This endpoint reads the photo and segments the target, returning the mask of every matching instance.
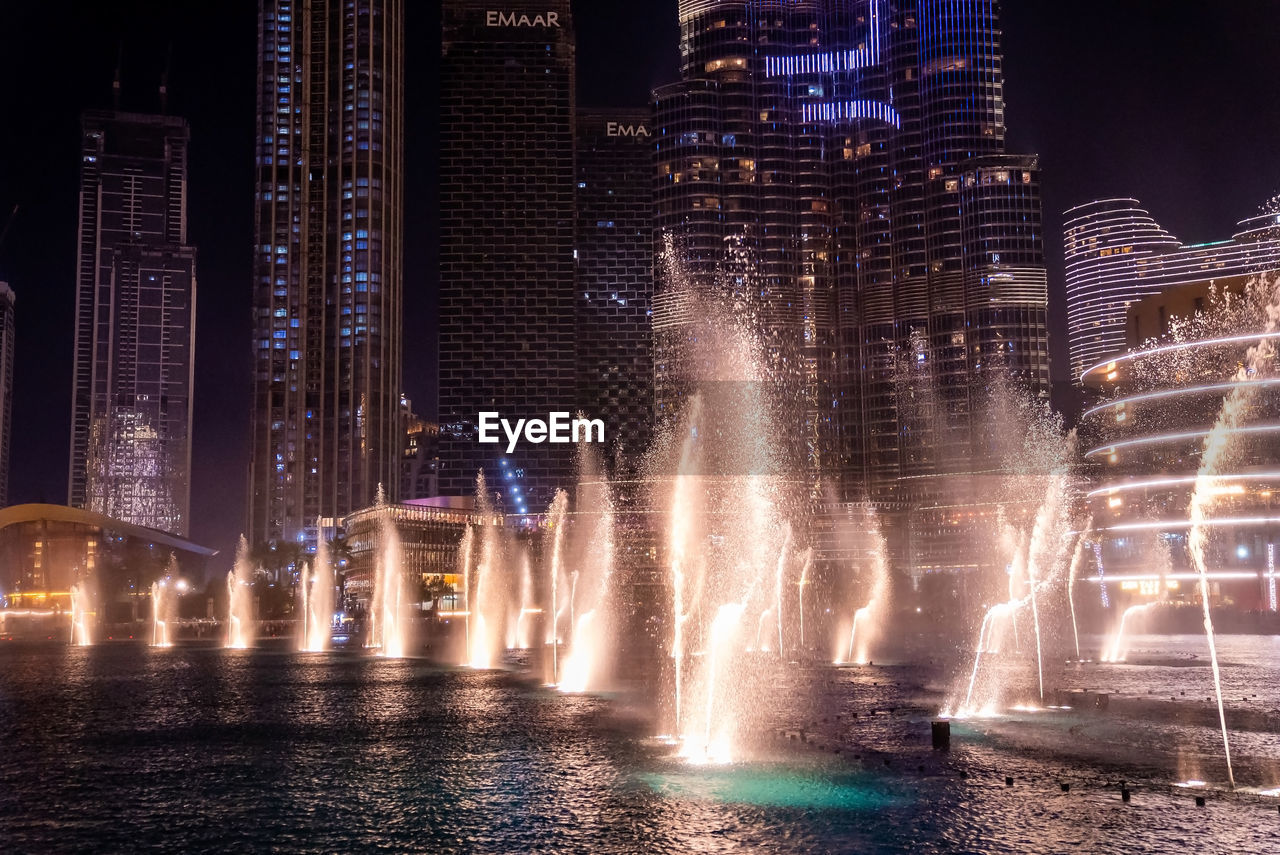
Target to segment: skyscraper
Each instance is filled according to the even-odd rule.
[[[86,508],[127,522],[185,535],[189,527],[192,409],[196,291],[196,252],[187,245],[186,196],[188,128],[184,119],[168,116],[93,111],[83,115],[69,498],[71,506]]]
[[[850,499],[871,498],[893,522],[937,502],[948,476],[982,467],[983,401],[995,367],[1048,399],[1047,296],[1037,158],[1007,154],[998,1],[960,4],[933,0],[828,0],[783,5],[749,0],[686,0],[680,3],[682,82],[656,90],[658,226],[677,237],[687,270],[708,280],[728,238],[751,248],[776,374],[797,384],[806,404],[805,431],[812,475]],[[667,300],[668,282],[659,281],[655,298],[660,407],[664,406],[662,332],[680,324],[680,308]],[[944,561],[915,552],[929,569],[943,569]]]
[[[1167,330],[1155,328],[1136,332],[1126,329],[1129,307],[1142,298],[1191,283],[1206,282],[1222,287],[1234,280],[1267,271],[1280,270],[1280,212],[1266,212],[1241,220],[1232,239],[1187,246],[1160,226],[1135,198],[1096,200],[1065,211],[1064,236],[1066,271],[1069,350],[1072,381],[1080,385],[1084,372],[1149,337],[1161,335]]]
[[[297,540],[318,517],[337,517],[373,503],[380,483],[394,500],[400,486],[401,427],[404,102],[404,0],[262,0],[259,17],[259,76],[255,202],[253,430],[249,510],[251,535],[258,541]]]
[[[653,369],[650,309],[653,282],[652,193],[653,139],[651,110],[646,109],[579,109],[576,118],[577,221],[575,250],[576,266],[578,393],[577,410],[604,420],[609,429],[607,461],[615,471],[634,469],[650,443],[653,414]]]
[[[496,412],[506,419],[546,419],[549,412],[572,412],[576,399],[575,297],[574,42],[569,0],[548,0],[533,10],[507,0],[446,0],[443,7],[440,125],[440,388],[440,491],[465,496],[473,491],[477,472],[483,468],[491,485],[500,485],[506,511],[545,509],[557,488],[570,483],[573,449],[564,445],[522,443],[511,456],[499,445],[481,445],[476,438],[479,412]]]
[[[9,504],[9,470],[10,462],[14,348],[15,344],[15,312],[16,296],[7,282],[0,281],[0,508]]]

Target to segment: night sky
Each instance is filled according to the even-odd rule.
[[[256,3],[251,0],[154,0],[150,2],[5,2],[0,13],[0,219],[21,206],[0,253],[0,274],[18,293],[11,502],[65,502],[69,435],[80,111],[111,106],[111,83],[118,55],[123,50],[123,109],[156,111],[160,74],[169,63],[169,111],[190,121],[189,238],[200,252],[192,539],[228,553],[243,526],[249,428],[252,216],[252,148],[255,108]],[[1065,375],[1065,311],[1061,298],[1061,210],[1104,196],[1136,195],[1163,225],[1186,242],[1228,238],[1235,224],[1280,190],[1280,75],[1276,74],[1275,37],[1280,31],[1280,4],[1270,0],[1222,0],[1213,4],[1125,0],[1063,3],[1011,0],[1003,4],[1008,150],[1041,154],[1057,378]],[[435,118],[439,31],[438,1],[408,0],[406,389],[421,415],[435,415]],[[596,106],[645,104],[650,87],[676,78],[676,0],[582,0],[577,5],[580,104]]]

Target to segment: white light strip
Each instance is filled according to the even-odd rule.
[[[1208,437],[1213,430],[1165,434],[1120,442],[1092,449],[1084,455],[1086,459],[1093,456],[1105,453],[1113,453],[1118,449],[1142,445],[1157,444],[1187,439]],[[1246,433],[1263,433],[1280,431],[1280,424],[1269,424],[1235,428],[1227,432],[1232,435]]]
[[[1191,524],[1188,519],[1170,520],[1123,524],[1107,527],[1095,528],[1094,532],[1121,531],[1133,531],[1166,529],[1181,529],[1190,528]],[[1213,518],[1206,520],[1201,524],[1211,527],[1233,525],[1247,526],[1254,525],[1280,524],[1280,517],[1249,517],[1245,518]]]
[[[1135,351],[1117,356],[1099,363],[1088,369],[1081,374],[1081,383],[1088,374],[1103,368],[1109,372],[1111,364],[1153,355],[1196,347],[1238,343],[1280,338],[1280,332],[1273,333],[1258,333],[1167,345],[1147,350]]]
[[[1120,399],[1098,406],[1086,411],[1082,416],[1085,418],[1102,411],[1135,403],[1183,395],[1214,391],[1230,390],[1239,386],[1250,385],[1263,386],[1280,385],[1280,379],[1273,379],[1250,381],[1242,381],[1182,388],[1166,391],[1139,395]]]
[[[1143,481],[1133,481],[1106,487],[1095,489],[1086,494],[1087,498],[1106,496],[1137,489],[1156,487],[1185,485],[1195,483],[1200,476],[1192,476],[1155,479]],[[1273,481],[1280,480],[1280,471],[1203,476],[1208,481],[1230,480],[1255,481]]]
[[[1121,581],[1155,581],[1166,580],[1191,581],[1200,579],[1199,573],[1186,572],[1188,573],[1152,574],[1133,574],[1107,575],[1104,580],[1110,582]],[[1258,571],[1215,571],[1207,574],[1209,579],[1216,580],[1256,580],[1262,574]],[[1103,577],[1095,576],[1087,577],[1085,581],[1097,583],[1104,581]]]

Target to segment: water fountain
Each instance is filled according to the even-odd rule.
[[[887,547],[878,518],[872,507],[863,508],[863,524],[859,539],[867,557],[869,569],[869,594],[864,605],[855,610],[848,640],[847,648],[837,653],[836,664],[850,663],[864,664],[870,661],[870,650],[882,631],[884,622],[889,614],[891,587]]]
[[[1040,611],[1040,594],[1052,589],[1069,563],[1069,512],[1072,489],[1070,467],[1074,457],[1075,433],[1063,434],[1060,418],[1040,404],[999,387],[994,392],[992,413],[1003,413],[1007,422],[996,430],[1017,439],[1006,457],[1008,495],[1016,499],[1007,505],[1017,507],[1016,497],[1039,496],[1029,530],[1016,513],[1002,505],[999,516],[999,537],[1008,570],[1008,599],[989,608],[983,618],[971,668],[960,695],[953,696],[944,709],[944,715],[959,717],[994,714],[1002,708],[1009,685],[1005,675],[993,668],[985,668],[991,656],[1003,650],[1003,634],[1011,628],[1014,644],[1018,648],[1017,620],[1020,610],[1030,608],[1034,638],[1036,683],[1040,700],[1044,701],[1044,650]]]
[[[1080,654],[1079,635],[1075,603],[1075,582],[1082,563],[1085,550],[1092,532],[1092,518],[1091,516],[1078,536],[1069,567],[1067,596],[1069,605],[1075,653],[1075,660],[1080,661]]]
[[[302,630],[300,650],[304,652],[323,652],[329,649],[331,643],[334,603],[335,580],[327,542],[321,536],[318,540],[313,569],[304,565],[300,587],[302,602],[301,618]]]
[[[168,577],[153,583],[151,587],[152,604],[152,631],[151,646],[165,648],[173,646],[171,627],[172,614],[174,610],[176,593],[171,586],[172,578]]]
[[[740,755],[744,730],[774,684],[770,667],[746,655],[744,615],[772,609],[775,628],[782,628],[788,564],[795,558],[785,531],[795,519],[786,509],[801,506],[798,495],[803,489],[790,480],[804,465],[787,457],[791,449],[776,438],[790,435],[779,419],[791,419],[801,412],[790,383],[773,373],[782,367],[767,350],[768,335],[757,325],[755,307],[768,289],[759,283],[745,250],[731,245],[714,286],[696,285],[673,265],[672,288],[688,306],[693,328],[681,332],[672,378],[690,390],[656,463],[664,475],[655,502],[669,511],[663,545],[671,595],[670,632],[674,678],[673,708],[681,755],[693,762],[726,762]],[[785,649],[785,633],[777,632],[777,643]]]
[[[378,656],[388,658],[401,658],[406,655],[408,641],[411,597],[404,575],[399,535],[389,509],[384,509],[379,528],[380,539],[371,612],[371,628],[368,646],[375,648]]]
[[[93,644],[91,620],[93,603],[88,589],[89,585],[86,580],[82,580],[72,585],[70,589],[71,613],[70,642],[74,646],[89,646]]]
[[[467,574],[467,603],[469,620],[466,657],[463,664],[476,669],[489,669],[495,666],[497,653],[501,648],[506,607],[501,577],[501,563],[503,556],[502,529],[492,523],[494,512],[483,473],[477,475],[476,490],[477,508],[485,518],[479,533],[480,542],[479,559]]]
[[[539,611],[533,607],[533,575],[528,553],[523,553],[521,557],[520,589],[519,604],[513,620],[509,618],[508,649],[519,649],[526,650],[532,647],[532,627],[533,616]]]
[[[1250,379],[1269,374],[1276,361],[1276,352],[1271,338],[1261,338],[1247,353],[1235,376],[1235,385],[1224,401],[1214,426],[1206,438],[1189,507],[1190,530],[1188,537],[1188,553],[1199,580],[1199,593],[1204,615],[1203,623],[1208,644],[1229,783],[1234,790],[1235,784],[1222,692],[1220,668],[1211,610],[1210,584],[1206,559],[1208,512],[1218,494],[1214,483],[1230,459],[1234,439],[1256,394],[1258,384]],[[1274,290],[1267,306],[1264,334],[1274,333],[1280,325],[1280,279],[1271,286]]]
[[[809,582],[809,574],[812,569],[814,552],[811,546],[803,551],[800,558],[801,568],[800,578],[797,583],[798,591],[798,618],[800,642],[801,651],[807,651],[807,645],[805,631],[805,589]]]
[[[585,609],[573,622],[570,652],[564,663],[560,683],[561,691],[582,692],[600,688],[607,677],[607,668],[612,652],[615,625],[612,581],[615,565],[615,511],[609,483],[593,451],[587,445],[579,449],[579,479],[575,528],[586,541],[581,546],[580,570],[574,573],[573,600],[581,598]]]
[[[563,490],[558,490],[549,509],[547,519],[547,528],[551,537],[551,548],[548,566],[550,604],[546,624],[546,644],[550,646],[552,663],[551,684],[556,686],[559,682],[559,649],[560,641],[558,629],[559,615],[559,580],[563,571],[568,501],[567,493]]]
[[[246,649],[252,645],[255,626],[255,611],[254,594],[252,585],[255,569],[249,556],[248,542],[242,534],[238,545],[234,567],[228,574],[227,581],[229,605],[228,620],[228,629],[225,647],[232,649]]]

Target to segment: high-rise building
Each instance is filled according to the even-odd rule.
[[[652,214],[653,120],[649,109],[579,109],[577,115],[576,164],[577,173],[576,296],[578,409],[591,418],[603,419],[607,427],[606,462],[614,472],[633,470],[649,445],[653,418],[653,370],[650,309],[653,284],[653,221]]]
[[[1126,327],[1129,307],[1143,298],[1197,282],[1216,283],[1224,287],[1234,279],[1280,269],[1280,212],[1263,213],[1241,220],[1232,239],[1186,246],[1162,227],[1134,198],[1097,200],[1065,211],[1064,234],[1070,367],[1074,383],[1082,384],[1085,371],[1125,351],[1129,343],[1164,334],[1166,329],[1152,328],[1134,336]]]
[[[83,115],[69,497],[69,504],[135,524],[184,535],[189,528],[192,410],[196,292],[196,252],[187,245],[187,123],[178,117],[93,111]]]
[[[960,4],[938,0],[822,0],[788,5],[752,0],[684,0],[680,4],[682,82],[656,90],[658,228],[675,236],[687,272],[710,282],[728,239],[748,247],[776,375],[795,383],[807,406],[804,427],[813,478],[837,485],[844,498],[874,500],[893,527],[896,514],[934,505],[961,473],[984,467],[982,410],[993,367],[1012,375],[1038,397],[1048,400],[1047,294],[1037,158],[1006,154],[999,0]],[[661,277],[654,298],[659,408],[666,407],[664,342],[685,320]],[[945,570],[948,559],[911,547],[912,565]]]
[[[573,475],[571,446],[523,443],[509,456],[501,446],[478,443],[477,424],[480,412],[495,412],[508,419],[546,419],[551,412],[572,412],[577,398],[575,301],[574,40],[569,0],[547,0],[534,10],[509,0],[448,0],[443,4],[440,123],[440,239],[439,348],[440,490],[449,495],[469,495],[482,468],[509,512],[542,510]]]
[[[6,282],[0,281],[0,508],[9,504],[9,475],[11,440],[11,425],[15,336],[15,313],[16,295]]]
[[[404,119],[404,0],[262,0],[259,17],[259,76],[255,197],[253,434],[249,500],[250,532],[259,541],[297,540],[319,518],[337,517],[373,504],[380,484],[393,500],[399,491],[403,432],[401,424]]]

